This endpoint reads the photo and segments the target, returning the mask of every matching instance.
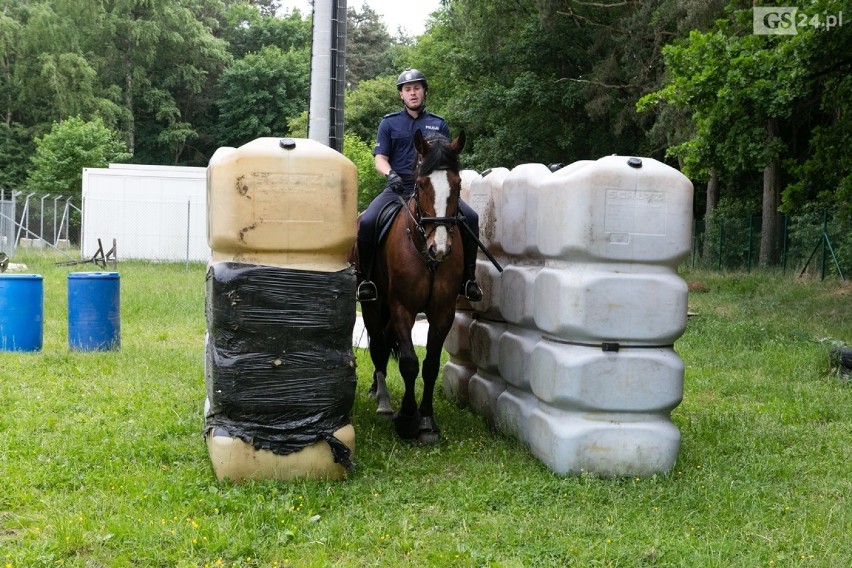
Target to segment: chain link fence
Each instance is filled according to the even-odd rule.
[[[852,223],[842,221],[827,211],[815,211],[797,215],[778,215],[779,234],[776,267],[783,272],[799,276],[805,274],[822,279],[829,277],[847,278],[852,270]],[[724,218],[695,221],[693,228],[693,247],[687,263],[693,268],[712,270],[750,271],[758,267],[759,261],[762,216],[752,216],[745,218]]]
[[[12,257],[18,248],[54,249],[68,253],[80,240],[80,228],[81,210],[78,203],[69,196],[53,195],[26,194],[22,192],[0,189],[0,251]]]
[[[81,260],[113,250],[116,258],[176,261],[206,261],[210,257],[206,239],[206,204],[186,200],[170,201],[88,198],[84,204],[79,204],[79,197],[48,196],[5,190],[0,193],[0,251],[11,257],[24,250],[52,250],[68,260]]]

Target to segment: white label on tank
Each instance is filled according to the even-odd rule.
[[[624,234],[661,235],[666,235],[666,193],[659,191],[637,191],[621,189],[606,189],[605,220],[604,230],[608,233],[622,233],[612,242],[624,242]]]

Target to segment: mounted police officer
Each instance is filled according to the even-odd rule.
[[[371,272],[378,236],[377,219],[386,205],[397,200],[399,195],[406,199],[414,193],[415,173],[417,155],[414,146],[414,134],[419,129],[426,135],[437,132],[451,139],[449,126],[443,117],[425,111],[425,100],[428,88],[426,77],[418,70],[409,68],[400,74],[397,80],[397,88],[404,107],[401,111],[385,115],[379,124],[374,151],[375,169],[387,179],[386,187],[371,203],[361,216],[358,231],[357,242],[360,268],[363,280],[357,289],[357,299],[362,302],[376,300],[378,291],[371,279]],[[461,231],[464,260],[464,273],[461,293],[470,301],[482,300],[482,292],[475,280],[477,242]],[[460,200],[459,208],[473,234],[479,235],[478,216],[470,206]]]

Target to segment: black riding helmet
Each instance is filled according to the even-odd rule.
[[[403,85],[410,83],[422,82],[425,90],[428,90],[428,84],[425,75],[417,69],[408,68],[400,74],[397,81],[397,87],[398,91],[402,90]]]

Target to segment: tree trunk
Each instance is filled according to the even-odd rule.
[[[778,156],[771,156],[764,170],[763,177],[762,221],[759,260],[759,266],[764,267],[777,264],[779,256],[778,251],[778,209],[780,202],[780,168]],[[767,146],[772,145],[778,136],[778,126],[777,119],[770,118],[767,124]]]
[[[703,245],[703,256],[705,260],[711,258],[712,252],[712,246],[707,236],[707,222],[711,219],[719,200],[719,178],[716,169],[712,167],[709,173],[710,176],[707,184],[706,195],[706,203],[704,219],[705,219],[705,237]]]
[[[129,61],[126,62],[127,68],[125,79],[125,104],[130,116],[130,123],[128,126],[128,146],[131,156],[135,155],[135,123],[133,88],[133,80]]]

